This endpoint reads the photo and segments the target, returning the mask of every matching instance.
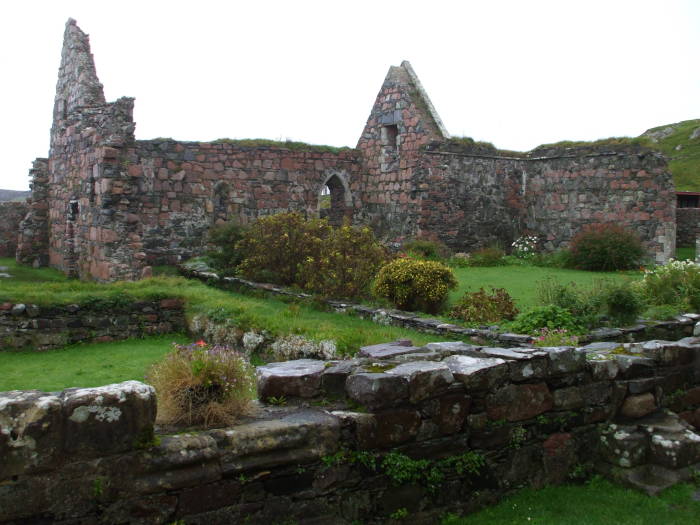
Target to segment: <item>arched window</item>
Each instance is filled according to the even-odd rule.
[[[325,182],[322,186],[318,198],[319,216],[323,218],[327,218],[332,225],[337,226],[342,225],[344,217],[352,218],[351,196],[347,185],[339,175],[333,173]]]

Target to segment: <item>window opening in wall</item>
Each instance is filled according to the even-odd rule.
[[[68,215],[68,219],[69,221],[73,221],[77,220],[79,213],[79,202],[76,200],[69,201]]]
[[[696,208],[700,207],[700,194],[680,194],[680,192],[677,196],[677,208]]]
[[[351,218],[349,205],[350,199],[347,188],[337,175],[333,175],[328,180],[324,186],[322,187],[318,196],[318,209],[320,217],[328,219],[329,223],[334,226],[341,226],[345,217]]]
[[[398,127],[395,123],[394,125],[387,125],[382,127],[382,140],[384,145],[390,147],[394,148],[398,148],[398,137],[399,133],[398,131]]]

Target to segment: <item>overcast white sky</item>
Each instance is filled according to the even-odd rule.
[[[355,145],[389,66],[410,60],[450,133],[488,141],[503,149],[528,150],[542,143],[640,134],[650,127],[700,117],[700,0],[479,1],[278,1],[112,1],[2,1],[0,43],[0,116],[1,189],[26,189],[32,159],[47,155],[55,86],[65,21],[71,16],[89,34],[98,74],[109,102],[121,96],[135,96],[136,138],[172,137],[181,140],[211,140],[223,137],[285,139],[332,145]]]

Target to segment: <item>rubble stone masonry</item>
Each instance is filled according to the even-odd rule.
[[[564,247],[585,224],[614,221],[638,232],[656,262],[663,262],[674,253],[675,227],[674,189],[664,159],[657,153],[634,146],[548,147],[525,154],[506,155],[489,145],[451,139],[409,62],[390,68],[355,149],[253,141],[180,142],[168,139],[134,140],[133,98],[107,103],[97,75],[87,36],[69,19],[66,28],[55,101],[49,162],[38,160],[33,169],[33,194],[30,212],[20,227],[17,260],[29,264],[49,264],[73,276],[100,280],[135,279],[149,275],[151,264],[173,263],[201,252],[208,227],[226,220],[247,223],[261,216],[289,210],[303,211],[307,216],[326,216],[336,225],[346,219],[370,225],[382,240],[396,245],[416,236],[439,239],[457,251],[467,251],[495,242],[507,246],[521,234],[539,235],[548,249]],[[318,199],[328,189],[332,207],[322,210]]]

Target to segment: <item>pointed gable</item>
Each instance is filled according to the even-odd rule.
[[[400,66],[392,66],[389,70],[372,109],[364,130],[358,142],[358,148],[370,157],[380,154],[383,147],[386,155],[390,156],[391,151],[386,151],[386,147],[396,149],[397,153],[413,150],[433,140],[443,140],[449,138],[447,131],[409,62],[404,60]]]
[[[69,19],[66,24],[54,106],[54,121],[64,120],[74,113],[78,108],[100,106],[106,103],[102,84],[98,80],[93,57],[90,50],[89,37],[77,25],[75,20]]]

